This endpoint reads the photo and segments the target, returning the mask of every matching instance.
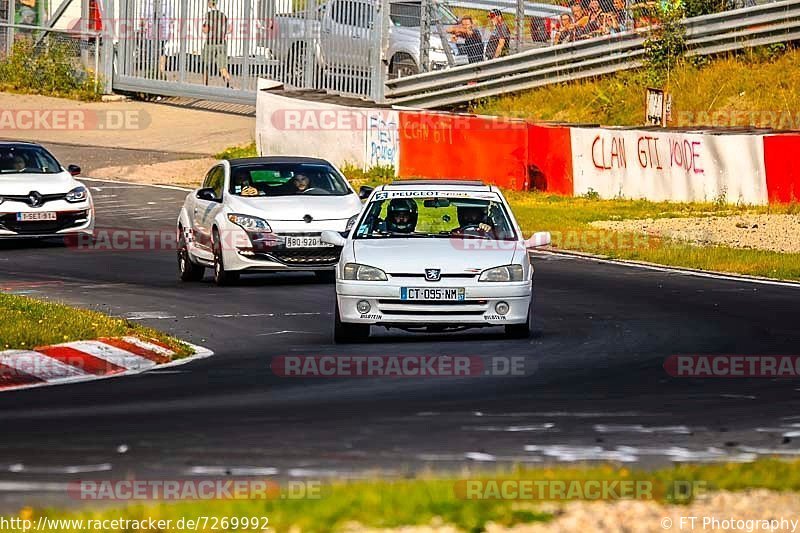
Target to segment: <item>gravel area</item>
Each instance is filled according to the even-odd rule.
[[[768,250],[786,253],[800,253],[800,215],[776,214],[748,214],[722,217],[671,218],[592,222],[592,226],[623,232],[638,232],[689,241],[699,245],[719,244],[735,247]]]
[[[800,520],[800,493],[781,493],[758,489],[744,492],[718,492],[697,499],[690,505],[666,505],[652,501],[572,502],[563,505],[547,504],[539,506],[538,510],[547,510],[557,516],[549,523],[520,524],[509,528],[490,523],[486,525],[486,533],[567,533],[602,532],[651,533],[669,531],[702,531],[706,533],[754,531],[793,532],[791,520]],[[347,533],[460,533],[455,527],[435,521],[429,526],[410,526],[392,529],[366,528],[357,524],[349,524],[341,530]],[[777,529],[769,529],[765,527],[764,520],[776,520]],[[689,517],[697,517],[693,529]],[[785,520],[784,527],[780,527],[781,519]],[[717,521],[703,523],[704,519]]]

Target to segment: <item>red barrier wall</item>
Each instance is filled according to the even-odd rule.
[[[569,196],[573,195],[573,174],[570,131],[569,127],[539,125],[530,124],[528,130],[528,163],[532,189],[540,190]]]
[[[400,178],[424,177],[430,179],[474,179],[516,190],[527,190],[529,186],[527,167],[528,125],[522,121],[490,117],[401,111],[399,123],[400,152],[398,174]]]
[[[784,135],[764,135],[764,155],[768,196],[770,203],[787,203],[800,200],[800,135],[794,134]]]

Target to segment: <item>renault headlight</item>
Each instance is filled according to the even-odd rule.
[[[271,228],[267,222],[260,218],[252,216],[239,214],[228,214],[228,220],[249,232],[272,232]]]
[[[484,282],[516,282],[523,281],[523,269],[521,265],[506,265],[485,270],[480,274],[479,281]]]
[[[343,280],[372,281],[386,281],[387,279],[386,273],[382,270],[374,267],[355,263],[347,263],[344,268],[343,275]]]
[[[358,219],[359,215],[355,215],[348,219],[346,226],[345,231],[350,231],[355,224]]]
[[[86,200],[88,196],[88,192],[86,188],[82,186],[80,186],[73,189],[66,194],[65,198],[67,202],[73,203],[77,203],[82,202]]]

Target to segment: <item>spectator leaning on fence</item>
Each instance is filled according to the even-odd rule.
[[[488,39],[485,50],[485,55],[486,59],[491,59],[500,57],[507,54],[511,34],[507,25],[503,19],[502,14],[499,9],[493,9],[488,12],[488,17],[493,27]]]
[[[448,33],[452,34],[454,38],[460,38],[464,41],[457,43],[460,54],[467,55],[469,63],[474,63],[483,60],[484,48],[482,37],[480,32],[474,26],[473,18],[467,15],[460,18],[460,24],[452,27],[447,30]]]
[[[602,12],[599,0],[590,0],[588,10],[588,21],[584,28],[584,33],[590,33],[597,32],[600,28],[601,23],[600,18]]]
[[[625,0],[613,0],[613,10],[612,12],[615,16],[617,23],[618,27],[618,31],[623,32],[628,30],[630,25],[630,18],[628,12],[626,8],[626,4]]]
[[[560,16],[560,27],[554,37],[554,44],[559,44],[573,42],[577,39],[576,30],[571,15],[565,13]]]
[[[588,23],[589,19],[588,15],[580,3],[575,3],[571,5],[571,7],[573,24],[575,28],[578,35],[582,34],[584,29]]]
[[[230,26],[227,16],[217,8],[217,0],[208,0],[207,4],[208,8],[203,26],[203,32],[205,35],[205,42],[203,50],[204,70],[204,83],[208,86],[209,72],[212,66],[216,66],[227,87],[231,87],[231,77],[228,70],[227,63],[227,39],[230,32]]]

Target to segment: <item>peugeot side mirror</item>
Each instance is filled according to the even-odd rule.
[[[342,236],[339,232],[328,230],[326,230],[321,232],[320,240],[324,243],[329,244],[335,246],[343,247],[346,242],[346,238]]]
[[[78,165],[70,164],[67,168],[68,173],[72,176],[76,176],[80,175],[81,171],[81,169]]]
[[[359,190],[359,198],[363,200],[367,200],[374,190],[374,187],[366,186],[361,186]]]
[[[216,196],[215,192],[213,188],[202,188],[197,191],[196,196],[199,199],[209,201],[220,201]]]
[[[526,248],[534,248],[544,246],[551,244],[551,236],[550,232],[537,232],[532,235],[531,238],[526,241]]]

